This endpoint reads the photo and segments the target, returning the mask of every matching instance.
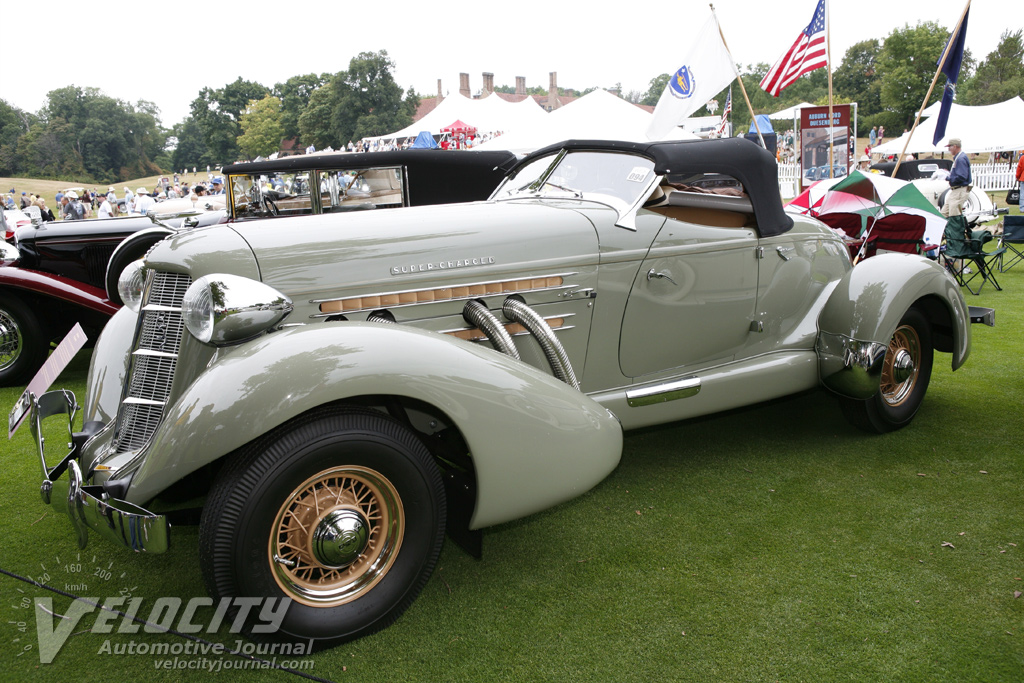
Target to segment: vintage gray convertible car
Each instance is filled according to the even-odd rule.
[[[344,211],[346,179],[313,171],[289,187],[238,180],[229,201],[263,216],[190,231],[162,241],[120,279],[124,307],[109,322],[93,354],[81,433],[75,433],[73,450],[52,470],[44,463],[44,498],[68,510],[83,545],[93,532],[138,551],[163,552],[169,539],[168,507],[204,495],[199,548],[203,575],[212,596],[276,596],[293,600],[277,638],[305,640],[328,646],[384,628],[409,606],[431,575],[446,532],[470,551],[480,552],[480,529],[533,513],[585,492],[612,471],[620,457],[623,430],[712,413],[821,387],[838,395],[846,415],[859,427],[881,432],[907,426],[922,404],[937,350],[957,370],[970,351],[969,313],[956,283],[937,264],[913,255],[880,255],[853,267],[843,242],[815,219],[787,215],[780,204],[774,158],[749,141],[732,139],[648,144],[572,141],[537,151],[514,167],[488,201],[385,211]],[[74,397],[51,391],[36,402],[36,417],[69,413]],[[312,186],[311,219],[288,215]]]

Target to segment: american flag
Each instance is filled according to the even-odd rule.
[[[799,76],[827,65],[825,17],[825,0],[818,0],[814,15],[809,25],[804,28],[793,45],[768,72],[759,85],[772,96],[778,97],[779,93],[794,82]]]
[[[728,123],[728,114],[732,111],[731,85],[730,87],[721,121],[716,131],[717,136],[720,137],[724,134]]]

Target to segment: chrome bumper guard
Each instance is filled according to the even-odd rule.
[[[884,359],[888,347],[883,344],[856,340],[842,335],[819,332],[816,347],[819,359],[819,373],[825,386],[838,394],[860,400],[865,400],[871,397],[879,390]]]
[[[995,310],[991,308],[980,307],[976,306],[968,306],[969,319],[972,324],[984,324],[988,326],[995,326]]]
[[[30,427],[37,446],[44,478],[41,487],[43,502],[64,511],[69,515],[76,532],[79,547],[84,549],[88,542],[88,529],[111,541],[120,543],[136,552],[163,553],[169,548],[170,524],[165,516],[152,513],[131,503],[109,497],[100,486],[85,486],[78,460],[78,448],[72,436],[73,421],[78,406],[73,392],[64,390],[46,392],[38,398],[31,394]],[[41,427],[43,419],[61,414],[66,415],[68,423],[69,451],[54,468],[49,468],[46,463],[45,445]],[[65,479],[60,478],[66,469],[69,476]]]

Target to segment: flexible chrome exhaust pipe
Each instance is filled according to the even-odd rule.
[[[579,391],[579,385],[566,352],[550,327],[543,318],[520,299],[509,296],[502,305],[502,311],[506,318],[523,326],[533,335],[540,345],[551,367],[553,375]]]
[[[470,300],[464,305],[463,316],[467,322],[483,331],[495,349],[518,360],[521,360],[518,350],[504,326],[489,310],[484,304],[476,300]]]
[[[386,310],[378,310],[370,313],[367,317],[367,322],[371,322],[389,324],[397,324],[393,314]]]

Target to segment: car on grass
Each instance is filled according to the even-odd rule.
[[[224,194],[159,202],[144,216],[52,222],[33,227],[22,212],[6,211],[7,227],[20,226],[15,250],[0,259],[0,386],[23,384],[34,374],[50,351],[51,342],[58,341],[79,321],[92,340],[122,303],[116,282],[124,267],[143,256],[155,243],[181,230],[271,215],[280,207],[282,215],[304,215],[486,199],[515,157],[509,152],[477,152],[458,155],[419,149],[411,152],[302,155],[274,161],[235,164],[224,169],[237,192],[228,215]],[[299,182],[314,172],[324,179],[324,192],[310,194],[308,186],[301,188]],[[261,189],[277,183],[283,191]]]
[[[895,162],[880,162],[870,166],[873,171],[913,183],[935,207],[941,209],[950,188],[946,179],[952,167],[952,159],[911,159],[900,164],[897,170]],[[1000,213],[1005,213],[1005,210],[999,210],[985,191],[977,187],[972,187],[962,213],[966,217],[969,226],[983,228],[983,224],[997,218]]]
[[[332,646],[388,626],[411,604],[434,570],[445,533],[476,555],[482,551],[481,529],[535,513],[585,492],[613,471],[621,455],[622,431],[699,416],[817,389],[835,394],[850,421],[869,432],[885,432],[907,426],[922,406],[937,351],[955,371],[969,356],[971,315],[955,282],[938,265],[916,255],[883,254],[854,267],[842,240],[817,220],[783,212],[774,157],[744,139],[660,143],[569,141],[536,151],[512,167],[487,201],[379,212],[356,207],[422,190],[396,172],[359,184],[330,168],[294,171],[226,169],[233,222],[170,236],[124,272],[118,285],[127,304],[109,322],[92,356],[82,428],[58,466],[45,470],[44,498],[70,513],[83,545],[95,533],[139,552],[167,550],[170,509],[200,498],[199,557],[205,583],[213,599],[242,596],[291,599],[280,632],[255,636]],[[28,403],[37,418],[68,414],[75,398],[57,390]]]

